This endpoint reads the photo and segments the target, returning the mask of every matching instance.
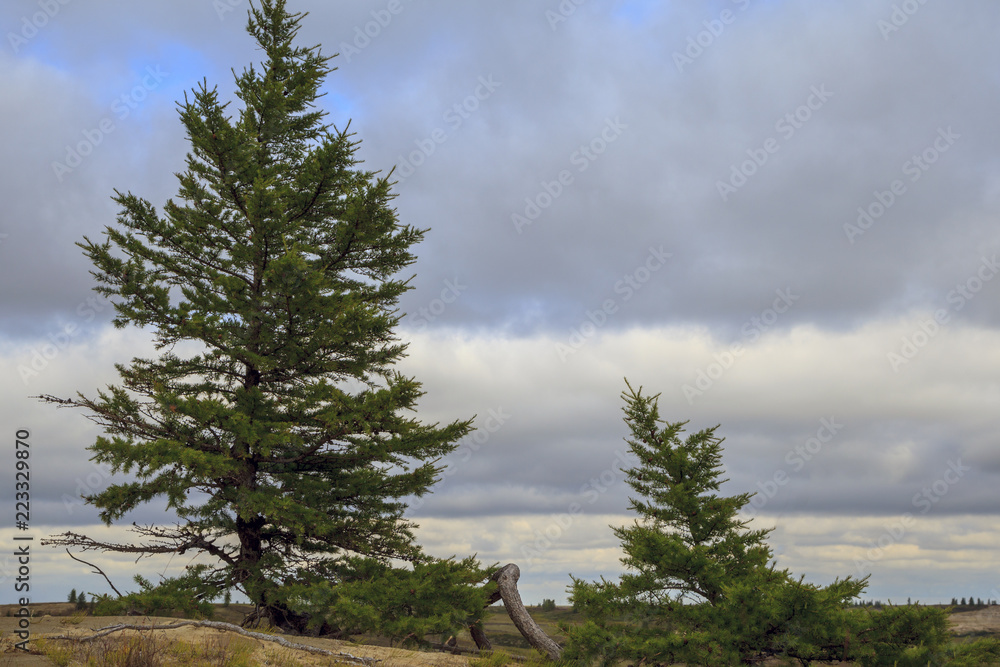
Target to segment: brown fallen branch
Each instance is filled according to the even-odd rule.
[[[250,631],[233,624],[215,621],[181,621],[163,625],[149,625],[119,624],[99,629],[95,634],[86,636],[62,635],[46,637],[51,640],[62,640],[83,642],[97,639],[122,630],[138,630],[136,631],[174,629],[185,626],[207,627],[222,630],[231,631],[254,639],[276,643],[283,647],[332,657],[367,667],[372,667],[383,660],[372,658],[359,657],[345,652],[336,652],[312,646],[290,642],[282,637],[268,634]]]
[[[523,604],[516,585],[520,572],[516,564],[511,563],[499,568],[490,579],[497,582],[497,589],[487,601],[487,607],[501,599],[509,616],[514,624],[530,645],[555,661],[560,659],[563,649],[543,631],[532,618]],[[469,627],[473,638],[480,650],[490,650],[492,646],[479,625]]]

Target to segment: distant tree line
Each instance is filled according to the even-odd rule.
[[[962,597],[960,599],[952,597],[951,602],[951,606],[989,606],[998,604],[996,599],[988,599],[984,602],[982,598],[974,598],[970,596],[969,598]]]
[[[970,596],[969,598],[952,598],[950,604],[953,607],[960,607],[973,606],[984,607],[998,604],[997,599],[988,599],[984,601],[982,598],[974,598]],[[862,607],[881,608],[886,605],[880,600],[866,600],[858,602],[856,606]],[[920,605],[920,602],[913,603],[911,598],[907,598],[907,605],[914,604]]]

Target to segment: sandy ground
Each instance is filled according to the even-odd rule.
[[[251,642],[255,647],[253,662],[260,665],[294,665],[327,667],[347,662],[301,650],[285,648],[273,642],[241,637],[236,633],[210,628],[185,626],[180,628],[154,631],[168,642],[182,641],[202,645],[224,644],[231,637],[238,641]],[[361,658],[374,658],[380,661],[377,667],[467,667],[467,658],[440,652],[418,652],[392,648],[355,644],[328,639],[284,636],[290,642],[322,648],[337,653],[344,653]],[[98,629],[121,623],[144,625],[173,623],[179,619],[142,617],[86,617],[76,624],[70,622],[65,616],[46,616],[34,618],[30,628],[32,641],[45,636],[64,635],[84,636],[92,634]],[[26,666],[54,664],[46,658],[13,651],[13,632],[17,627],[17,618],[0,617],[1,646],[0,667],[8,665]]]
[[[235,633],[212,628],[185,626],[180,628],[154,631],[167,642],[183,641],[192,644],[214,646],[225,645],[228,641],[247,642],[254,646],[253,664],[274,665],[280,667],[327,667],[348,662],[302,650],[285,648],[275,643],[251,638],[244,638]],[[360,658],[372,658],[378,660],[378,667],[467,667],[467,658],[440,652],[418,652],[399,649],[349,643],[335,640],[305,637],[283,636],[290,642],[322,648],[337,653],[344,653]],[[62,635],[91,635],[98,629],[121,623],[144,625],[169,624],[179,620],[170,618],[114,617],[84,617],[76,619],[61,615],[44,615],[33,618],[30,628],[32,640],[47,636]],[[55,664],[43,656],[29,655],[13,650],[13,642],[18,641],[13,633],[18,628],[17,618],[0,616],[0,667],[15,666],[30,667]],[[1000,635],[1000,605],[975,611],[955,613],[950,616],[953,632],[957,635],[990,633]],[[54,613],[69,613],[71,606],[67,605],[67,610],[53,609]]]
[[[949,618],[952,624],[952,632],[958,635],[985,633],[1000,634],[1000,606],[994,605],[980,610],[956,613],[951,614]]]

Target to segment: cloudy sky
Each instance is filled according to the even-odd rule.
[[[301,40],[340,54],[322,101],[332,123],[356,130],[367,169],[396,170],[400,221],[432,230],[421,245],[399,335],[412,344],[402,370],[425,384],[420,416],[430,422],[475,416],[478,429],[451,457],[437,492],[411,511],[429,552],[520,564],[524,599],[565,601],[570,577],[616,576],[621,552],[609,526],[631,522],[621,468],[630,466],[619,395],[628,380],[660,395],[661,414],[695,429],[720,424],[729,494],[758,491],[750,511],[766,527],[779,564],[819,585],[842,576],[872,574],[867,598],[937,602],[957,597],[1000,597],[1000,149],[999,4],[992,2],[725,0],[702,2],[509,0],[503,3],[289,0],[289,9],[308,12]],[[15,532],[11,478],[1,486],[9,517],[0,533],[7,554],[14,534],[34,536],[31,589],[33,600],[63,599],[71,587],[106,593],[104,581],[38,540],[66,529],[113,536],[76,497],[110,483],[85,450],[98,433],[82,414],[41,405],[31,395],[89,393],[117,378],[112,364],[148,353],[148,333],[110,328],[110,305],[92,293],[88,264],[74,243],[116,221],[113,190],[130,191],[160,206],[175,193],[187,146],[175,104],[204,78],[231,99],[236,72],[262,57],[245,31],[247,0],[7,0],[0,8],[0,135],[6,156],[0,187],[0,418],[11,463],[17,429],[31,431],[31,528]],[[132,573],[177,573],[188,560],[142,561],[96,557],[125,587]],[[0,557],[0,603],[16,600],[14,562]],[[166,519],[152,507],[136,521]]]

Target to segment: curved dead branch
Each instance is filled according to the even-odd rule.
[[[516,564],[511,563],[499,568],[490,579],[497,582],[497,589],[487,601],[487,607],[498,600],[502,600],[509,616],[514,624],[531,646],[543,653],[553,660],[559,660],[562,654],[562,648],[543,631],[531,617],[523,604],[516,585],[520,572]],[[479,626],[473,626],[469,628],[478,647],[482,650],[488,650],[492,647]]]

